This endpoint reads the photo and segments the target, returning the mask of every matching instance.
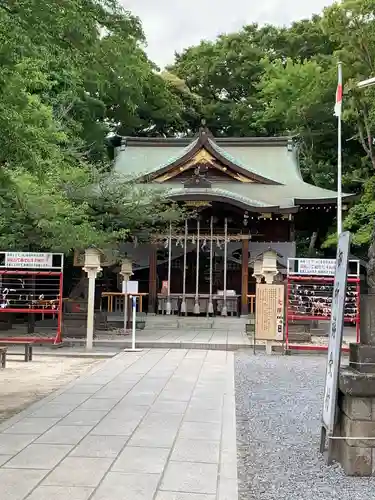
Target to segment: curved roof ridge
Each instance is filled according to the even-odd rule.
[[[224,198],[235,200],[247,205],[260,208],[265,208],[272,209],[279,208],[268,203],[260,200],[251,199],[246,196],[241,195],[225,189],[219,188],[190,188],[179,187],[177,188],[169,188],[166,194],[170,196],[187,195],[194,195],[198,194],[201,195],[203,194],[209,196],[220,196]]]
[[[148,172],[148,175],[156,172],[163,168],[165,168],[177,161],[184,156],[190,152],[197,144],[199,140],[199,138],[195,138],[191,143],[180,150],[177,155],[168,159],[166,163],[157,166]]]
[[[308,187],[308,189],[313,189],[322,193],[322,197],[316,198],[306,198],[295,196],[293,201],[297,204],[310,204],[316,203],[316,201],[323,198],[326,202],[331,201],[331,202],[335,199],[337,199],[337,192],[333,190],[314,185],[306,182],[301,178],[301,184]],[[358,195],[350,193],[342,193],[342,197],[344,202],[348,202],[348,201],[357,199]]]

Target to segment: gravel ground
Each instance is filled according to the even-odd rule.
[[[40,399],[55,390],[63,386],[97,365],[102,361],[84,358],[52,357],[33,355],[33,360],[27,363],[23,362],[22,356],[13,357],[10,353],[7,358],[7,365],[5,369],[0,369],[0,422],[4,421],[25,408],[35,401]]]
[[[325,356],[268,356],[260,354],[255,355],[245,352],[238,352],[235,358],[238,456],[239,500],[328,500],[332,499],[349,500],[373,500],[375,496],[375,479],[346,477],[338,463],[328,468],[318,450],[320,435],[321,407],[325,368]]]

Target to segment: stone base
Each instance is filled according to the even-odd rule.
[[[375,458],[374,453],[374,449],[370,447],[366,447],[350,446],[346,441],[340,440],[335,443],[335,453],[336,457],[343,467],[345,473],[349,476],[360,476],[362,477],[374,475],[374,462]]]
[[[334,457],[342,466],[346,474],[352,476],[375,476],[375,373],[361,373],[350,367],[341,370],[339,384],[340,391],[337,430],[336,435],[342,438],[334,441],[333,452]]]
[[[350,344],[350,367],[362,373],[375,373],[375,346],[370,345],[356,344]]]
[[[311,341],[311,334],[308,332],[289,332],[288,337],[288,341],[291,343],[295,342],[296,343],[312,342]]]
[[[360,372],[356,370],[349,366],[348,368],[341,369],[340,373],[339,382],[339,387],[341,392],[349,396],[354,397],[375,397],[375,373],[366,373]]]

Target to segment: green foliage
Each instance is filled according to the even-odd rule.
[[[353,235],[352,242],[354,246],[367,248],[370,244],[372,240],[372,234],[375,216],[375,176],[373,176],[365,183],[363,193],[360,199],[349,211],[348,215],[345,219],[344,224],[344,229],[350,231]],[[336,234],[330,234],[323,246],[326,248],[337,244],[337,238]]]
[[[47,250],[68,252],[73,248],[84,246],[89,242],[99,245],[103,243],[103,235],[96,232],[89,219],[85,201],[79,204],[73,203],[69,196],[69,190],[65,180],[71,183],[72,173],[76,182],[77,171],[60,170],[60,179],[51,174],[45,175],[42,182],[34,174],[16,169],[10,172],[6,189],[0,199],[0,248],[17,251],[23,250],[28,251]]]
[[[355,245],[364,250],[373,240],[371,233],[374,214],[374,170],[375,88],[357,89],[357,81],[375,75],[375,0],[345,0],[324,10],[322,14],[284,27],[249,25],[238,31],[184,50],[168,70],[160,73],[144,52],[144,37],[139,19],[123,9],[119,0],[0,0],[0,247],[16,249],[68,249],[89,244],[116,247],[128,237],[147,238],[150,231],[163,230],[169,222],[178,223],[184,213],[166,200],[164,193],[150,186],[137,186],[132,179],[110,178],[105,137],[111,130],[123,135],[161,136],[194,135],[203,117],[212,133],[219,136],[292,135],[299,144],[301,170],[305,180],[332,189],[336,184],[337,142],[337,122],[333,115],[334,95],[337,82],[337,60],[343,61],[345,87],[343,125],[344,191],[358,193],[360,199],[348,212],[344,226],[353,232]],[[335,245],[335,236],[329,236],[324,246]],[[308,235],[302,235],[301,246],[306,243]]]
[[[33,174],[20,170],[9,171],[5,189],[0,188],[0,248],[31,251],[46,250],[68,252],[75,248],[84,248],[91,245],[118,252],[122,243],[131,237],[147,241],[152,231],[165,231],[169,223],[178,224],[186,215],[184,211],[167,200],[164,191],[151,185],[137,186],[133,180],[100,172],[82,164],[80,169],[69,167],[59,170],[59,177],[50,172],[39,179]]]
[[[274,61],[264,60],[265,68],[262,79],[259,85],[259,94],[263,107],[256,115],[258,127],[265,132],[277,134],[286,133],[298,137],[300,144],[300,156],[302,171],[305,180],[326,187],[332,188],[335,182],[334,165],[336,155],[335,146],[337,131],[336,121],[333,115],[332,97],[335,93],[336,79],[336,69],[331,61],[326,60],[322,62],[312,59],[297,63],[290,59],[284,61],[278,60]]]
[[[155,225],[168,224],[170,219],[178,220],[180,212],[166,200],[165,196],[136,188],[130,179],[116,180],[116,187],[111,191],[108,186],[97,195],[98,189],[103,183],[108,166],[105,136],[113,129],[125,134],[135,134],[150,131],[157,135],[172,134],[188,127],[182,116],[185,105],[175,89],[158,73],[143,51],[144,36],[138,19],[123,9],[117,0],[15,0],[8,2],[0,1],[0,249],[59,250],[64,251],[93,244],[100,246],[116,246],[141,226],[150,229]]]
[[[346,192],[358,193],[362,199],[349,210],[345,224],[354,232],[354,242],[360,248],[366,248],[371,240],[374,195],[372,189],[375,164],[374,138],[375,120],[375,88],[357,89],[358,81],[375,75],[375,0],[345,0],[325,9],[321,15],[294,23],[288,28],[284,27],[248,25],[237,33],[219,36],[214,42],[204,42],[177,55],[175,64],[169,69],[185,81],[189,89],[202,98],[202,112],[213,132],[219,135],[292,135],[299,144],[301,170],[305,180],[326,188],[335,189],[337,173],[337,120],[333,115],[334,99],[337,82],[337,61],[343,61],[345,85],[343,123],[343,187]],[[327,238],[325,246],[335,245],[335,235]]]

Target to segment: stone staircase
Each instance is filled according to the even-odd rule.
[[[195,317],[173,316],[175,315],[167,316],[147,316],[146,321],[145,331],[154,331],[160,329],[168,331],[169,330],[200,331],[208,330],[223,331],[229,331],[233,329],[245,331],[245,326],[248,322],[248,318],[226,317]]]

